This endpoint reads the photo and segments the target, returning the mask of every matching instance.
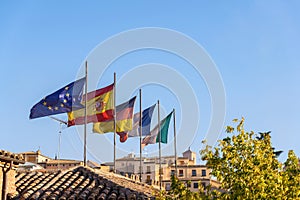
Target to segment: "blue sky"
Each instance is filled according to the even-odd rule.
[[[73,81],[76,77],[83,62],[97,45],[113,35],[132,29],[146,27],[158,27],[170,29],[180,32],[192,38],[203,47],[217,66],[224,84],[226,95],[226,115],[224,125],[231,124],[232,119],[244,116],[246,120],[246,129],[256,131],[272,131],[272,140],[275,147],[284,151],[279,160],[285,160],[289,149],[295,150],[296,154],[300,155],[298,124],[300,119],[300,78],[300,54],[300,21],[298,1],[232,1],[228,2],[206,1],[191,1],[187,3],[176,1],[133,1],[129,3],[113,1],[108,2],[92,1],[87,2],[59,1],[44,2],[38,1],[0,1],[0,51],[1,81],[0,88],[2,93],[1,104],[1,133],[0,148],[14,152],[34,151],[40,148],[44,154],[53,157],[57,153],[59,125],[49,118],[28,120],[30,108],[44,96]],[[181,59],[166,52],[150,50],[143,50],[125,55],[114,62],[106,72],[98,87],[104,86],[112,81],[112,72],[116,71],[120,78],[135,67],[148,63],[160,63],[172,67],[187,80],[191,86],[196,92],[200,113],[199,129],[194,134],[195,140],[185,145],[198,152],[208,128],[211,114],[210,95],[201,77],[196,77],[191,67]],[[143,106],[149,106],[157,100],[161,100],[165,114],[174,107],[179,110],[178,130],[182,126],[180,116],[180,103],[175,94],[156,84],[145,86]],[[61,153],[62,158],[82,159],[82,144],[80,140],[80,129],[72,127],[63,130]],[[100,162],[112,160],[112,148],[108,148],[102,143],[96,142],[111,140],[112,134],[102,136],[89,134],[89,141],[96,150],[88,155],[88,159],[92,159]],[[121,156],[131,151],[138,152],[136,138],[127,143],[118,145],[123,150],[117,156]],[[163,154],[172,154],[171,149],[166,148]],[[119,97],[118,102],[124,101],[127,97]],[[154,145],[146,151],[153,151]],[[133,96],[137,91],[129,91]],[[202,84],[196,84],[198,79]],[[67,119],[62,114],[61,119]],[[181,130],[181,135],[186,134]]]

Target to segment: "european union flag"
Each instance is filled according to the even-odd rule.
[[[30,117],[28,118],[32,119],[46,116],[69,112],[80,109],[84,107],[81,103],[83,92],[83,87],[85,83],[85,77],[69,84],[55,92],[49,95],[44,98],[39,102],[32,107],[30,113]]]

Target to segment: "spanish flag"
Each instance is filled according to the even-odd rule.
[[[133,113],[134,105],[136,98],[137,97],[133,97],[133,98],[126,102],[117,106],[116,109],[116,132],[120,132],[132,130]],[[114,119],[110,119],[112,120],[109,120],[97,123],[94,123],[93,128],[93,132],[96,133],[103,133],[114,132]]]
[[[106,121],[109,120],[113,120],[113,109],[114,111],[113,94],[114,84],[112,84],[108,86],[88,93],[87,96],[87,123],[96,122]],[[79,125],[84,124],[85,122],[85,113],[84,109],[85,108],[74,111],[68,113],[68,126]],[[85,96],[82,97],[83,101],[85,101]]]

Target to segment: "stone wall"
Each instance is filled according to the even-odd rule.
[[[15,178],[16,174],[16,170],[14,169],[10,169],[6,172],[7,184],[7,194],[9,194],[13,196],[16,195],[17,192],[16,191]]]
[[[6,200],[9,193],[10,198],[17,194],[15,182],[16,170],[19,164],[23,164],[25,163],[24,159],[22,155],[12,153],[7,151],[1,150],[0,151],[0,197],[2,200]]]
[[[6,199],[6,197],[2,196],[3,194],[5,177],[6,179],[6,194],[10,194],[10,196],[13,196],[17,194],[16,189],[15,181],[16,171],[14,167],[10,167],[10,164],[5,164],[7,165],[0,164],[0,197],[2,197],[2,199]]]

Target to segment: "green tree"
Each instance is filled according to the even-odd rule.
[[[238,124],[236,128],[229,126],[227,127],[226,132],[230,135],[224,139],[219,141],[218,146],[213,149],[207,147],[201,151],[202,159],[207,161],[207,165],[212,169],[212,175],[216,177],[221,183],[221,188],[228,192],[220,193],[220,199],[285,199],[284,195],[285,195],[282,173],[282,166],[274,154],[274,151],[271,144],[271,138],[269,133],[261,133],[260,137],[253,132],[246,132],[244,129],[244,117],[240,120],[233,120]]]
[[[171,189],[168,193],[168,198],[167,195],[165,199],[171,199],[190,200],[207,200],[212,199],[214,198],[214,194],[211,190],[209,185],[208,188],[203,188],[201,183],[199,186],[198,192],[193,192],[186,186],[189,185],[190,185],[190,181],[185,182],[185,183],[179,180],[177,177],[173,176],[171,178]]]
[[[240,120],[233,120],[237,124],[236,128],[227,125],[226,131],[229,136],[219,141],[217,146],[213,149],[208,146],[201,151],[202,159],[207,161],[207,166],[212,169],[211,175],[217,178],[221,183],[222,193],[216,190],[212,190],[209,186],[204,189],[200,183],[198,192],[191,192],[187,186],[175,177],[172,177],[171,192],[161,192],[158,199],[189,199],[196,200],[225,199],[284,199],[282,200],[291,199],[300,199],[300,167],[298,159],[293,151],[289,151],[288,158],[284,164],[284,168],[277,158],[282,151],[276,151],[272,146],[270,132],[256,134],[251,131],[247,133],[244,129],[244,118]]]
[[[285,187],[286,195],[285,195],[287,199],[300,199],[300,168],[299,161],[295,154],[291,149],[288,154],[288,157],[285,163],[284,164],[284,174],[283,172],[284,179],[284,183]]]
[[[195,200],[199,199],[199,197],[197,193],[191,192],[189,188],[185,185],[190,183],[186,182],[186,184],[185,184],[179,180],[178,179],[177,177],[173,176],[171,178],[171,190],[167,193],[169,194],[171,198],[169,199],[182,199],[191,200]]]

